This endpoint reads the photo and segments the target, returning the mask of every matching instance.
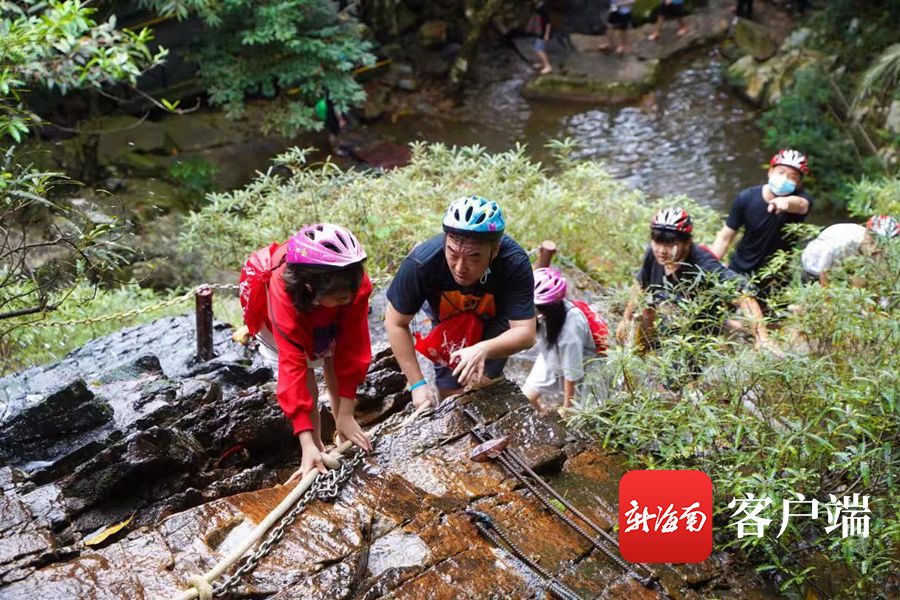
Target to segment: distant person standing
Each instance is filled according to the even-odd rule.
[[[685,23],[684,18],[686,11],[684,4],[684,0],[663,0],[659,10],[655,30],[649,37],[650,41],[657,40],[660,36],[664,20],[669,19],[676,19],[679,27],[676,33],[679,37],[687,34],[689,30]]]
[[[547,52],[547,44],[549,43],[551,34],[551,25],[549,12],[544,2],[539,2],[529,21],[527,29],[529,33],[536,36],[532,47],[540,60],[532,65],[541,74],[546,74],[553,71]]]
[[[633,26],[632,11],[636,0],[616,0],[612,2],[608,19],[608,26],[607,41],[598,45],[597,49],[601,51],[611,49],[613,42],[613,29],[619,30],[621,36],[620,43],[616,48],[617,54],[624,54],[628,48],[628,29]]]
[[[347,115],[335,105],[331,98],[330,94],[326,92],[323,100],[320,100],[320,105],[324,100],[324,122],[325,128],[328,134],[329,144],[332,151],[336,156],[347,156],[348,152],[344,146],[340,137],[342,131],[347,125]]]

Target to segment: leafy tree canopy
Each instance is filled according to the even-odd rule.
[[[263,125],[264,131],[291,136],[304,129],[321,129],[322,123],[314,116],[314,104],[327,91],[337,106],[342,108],[361,103],[366,96],[351,74],[356,67],[373,63],[371,43],[362,38],[363,28],[349,10],[340,11],[336,2],[317,0],[142,0],[142,4],[163,16],[174,16],[182,19],[193,15],[203,19],[207,30],[193,45],[190,55],[199,62],[199,74],[212,102],[224,108],[228,116],[236,118],[243,114],[246,98],[257,95],[273,99],[274,103]]]

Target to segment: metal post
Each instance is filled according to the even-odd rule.
[[[542,268],[549,267],[553,257],[557,249],[555,242],[549,240],[545,240],[540,245],[538,258],[536,268]]]
[[[200,360],[205,362],[213,359],[213,309],[212,305],[213,295],[213,290],[210,288],[203,288],[196,293],[196,322],[197,344],[197,355]]]

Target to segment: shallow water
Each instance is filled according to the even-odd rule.
[[[745,187],[764,183],[769,149],[764,148],[762,132],[755,125],[760,113],[753,106],[737,97],[723,82],[722,73],[727,64],[715,48],[692,52],[665,64],[659,86],[636,103],[611,107],[594,103],[526,100],[519,91],[534,72],[512,49],[492,48],[490,58],[474,67],[473,82],[465,92],[464,106],[452,113],[401,118],[396,123],[384,122],[369,127],[371,133],[403,143],[419,139],[456,145],[481,145],[492,151],[504,151],[519,143],[527,144],[530,155],[543,162],[552,163],[552,155],[545,145],[548,141],[570,137],[580,142],[577,156],[603,162],[615,177],[655,198],[680,192],[702,203],[726,212],[735,195]],[[814,215],[812,221],[832,222],[836,216],[824,213]]]

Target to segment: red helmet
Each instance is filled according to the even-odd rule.
[[[804,175],[809,174],[808,162],[806,156],[796,150],[790,149],[782,149],[772,157],[770,164],[772,167],[780,165],[788,166],[797,170]]]
[[[691,235],[693,226],[691,218],[687,212],[681,207],[669,207],[658,210],[649,224],[652,230],[671,231]]]
[[[900,225],[896,219],[889,215],[877,215],[872,217],[867,221],[866,230],[871,234],[878,235],[889,238],[893,238],[900,234]]]

